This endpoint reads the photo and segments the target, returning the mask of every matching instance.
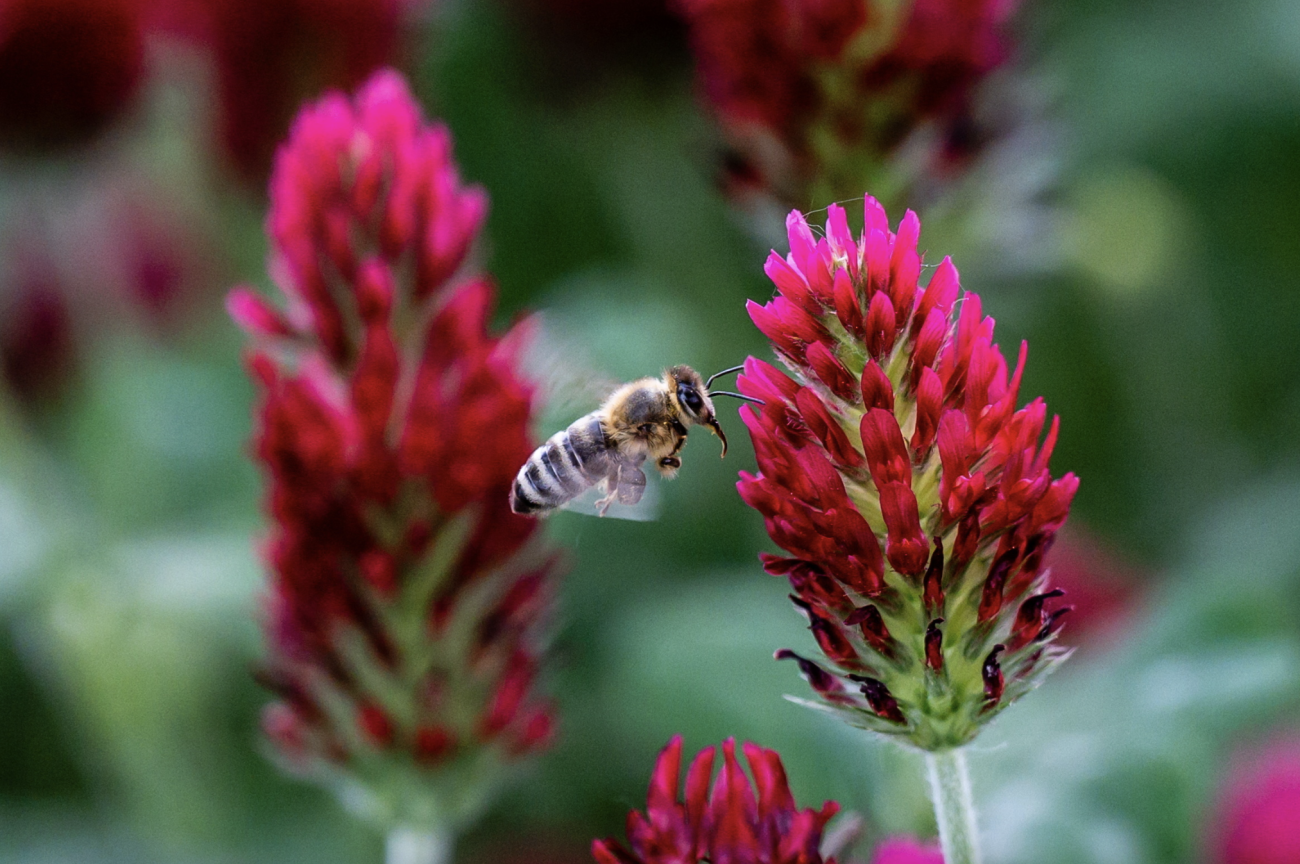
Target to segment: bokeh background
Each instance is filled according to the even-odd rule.
[[[260,479],[247,454],[252,390],[241,365],[242,339],[221,308],[224,290],[241,280],[266,285],[262,223],[269,160],[298,102],[389,63],[407,72],[428,112],[450,125],[463,172],[493,197],[482,260],[501,285],[503,320],[540,308],[557,352],[579,369],[626,380],[681,361],[711,372],[766,350],[742,305],[771,293],[760,268],[768,247],[717,191],[717,138],[696,100],[683,26],[657,0],[0,0],[0,862],[378,862],[382,841],[321,791],[280,776],[259,750],[257,689]],[[1003,346],[1032,345],[1023,393],[1043,395],[1064,424],[1053,467],[1084,480],[1055,570],[1079,608],[1065,638],[1081,647],[1067,667],[982,734],[970,759],[991,862],[1215,862],[1262,753],[1296,752],[1300,710],[1300,7],[1284,0],[1025,0],[1017,20],[1018,50],[1004,76],[1033,104],[1031,144],[1000,159],[984,188],[1033,191],[1033,218],[1009,211],[944,249],[921,233],[933,261],[948,252],[996,319]],[[735,471],[754,467],[742,426],[728,406],[733,455],[719,463],[715,442],[696,436],[653,524],[557,515],[548,529],[571,550],[550,680],[564,716],[557,747],[529,766],[457,852],[460,862],[551,864],[586,861],[590,838],[621,832],[625,811],[641,803],[654,752],[676,731],[695,749],[735,734],[781,750],[800,802],[833,797],[864,816],[867,836],[934,833],[917,759],[782,700],[805,685],[771,651],[813,642],[756,555],[769,545],[759,518],[734,495]],[[1261,798],[1300,824],[1300,779]],[[552,406],[546,434],[591,407],[578,399]]]

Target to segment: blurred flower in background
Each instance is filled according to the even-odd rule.
[[[1212,818],[1209,842],[1212,861],[1216,864],[1287,864],[1300,860],[1300,736],[1293,734],[1239,755],[1233,765]]]
[[[1064,591],[1064,601],[1070,605],[1071,643],[1087,647],[1104,647],[1129,634],[1143,598],[1152,586],[1153,577],[1095,534],[1071,523],[1063,529],[1044,558],[1044,567],[1052,587]]]
[[[148,0],[6,0],[0,6],[0,144],[33,152],[85,143],[116,121],[131,103],[145,75],[145,11]]]
[[[329,88],[353,89],[378,67],[400,63],[406,23],[419,4],[388,0],[195,0],[178,17],[183,27],[210,51],[216,66],[219,138],[230,164],[249,183],[260,186],[269,171],[274,154],[300,104]]]
[[[0,275],[0,365],[7,390],[22,405],[30,409],[58,401],[74,370],[76,357],[75,341],[64,286],[57,266],[48,256],[48,251],[12,243],[5,253],[6,268]]]
[[[1016,4],[1007,0],[917,0],[898,4],[868,0],[676,0],[689,26],[700,89],[719,123],[727,149],[723,167],[725,190],[746,209],[778,212],[856,197],[868,188],[890,208],[923,205],[976,158],[997,130],[982,123],[974,107],[978,86],[1011,53],[1007,24]]]
[[[510,4],[531,35],[528,48],[538,55],[539,65],[554,83],[573,88],[598,84],[606,80],[611,69],[622,69],[640,77],[680,59],[684,45],[683,23],[669,8],[668,0],[622,0],[618,2],[603,0],[511,0]]]
[[[508,512],[508,486],[533,447],[529,429],[532,394],[518,367],[525,325],[496,338],[487,331],[494,290],[483,277],[457,277],[487,212],[484,192],[460,183],[446,128],[425,123],[401,76],[388,70],[373,77],[351,102],[335,92],[303,110],[277,160],[271,186],[272,270],[286,300],[281,311],[244,288],[230,294],[230,311],[258,343],[250,361],[263,393],[254,447],[269,475],[271,593],[265,614],[270,653],[262,677],[281,699],[264,713],[264,729],[288,765],[335,787],[345,801],[382,825],[446,842],[479,812],[499,778],[502,764],[547,744],[553,726],[550,706],[534,694],[551,596],[554,556],[541,544],[536,522]]]

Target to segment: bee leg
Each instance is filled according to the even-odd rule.
[[[593,506],[595,507],[599,516],[604,516],[615,499],[617,494],[617,480],[618,474],[617,469],[606,478],[605,483],[607,494],[595,502]]]

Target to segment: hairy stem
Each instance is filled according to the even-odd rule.
[[[926,759],[932,797],[945,864],[980,864],[981,858],[976,818],[964,751],[960,749],[926,753]]]
[[[385,858],[386,864],[450,864],[452,856],[452,844],[450,836],[439,832],[407,826],[400,826],[390,830],[387,837]]]

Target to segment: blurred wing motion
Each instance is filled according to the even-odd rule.
[[[522,356],[521,371],[536,387],[536,404],[534,413],[539,419],[540,428],[552,429],[561,427],[575,416],[590,411],[599,405],[620,383],[617,379],[597,370],[582,345],[575,339],[567,338],[556,329],[543,313],[533,313],[527,319],[529,327]]]

